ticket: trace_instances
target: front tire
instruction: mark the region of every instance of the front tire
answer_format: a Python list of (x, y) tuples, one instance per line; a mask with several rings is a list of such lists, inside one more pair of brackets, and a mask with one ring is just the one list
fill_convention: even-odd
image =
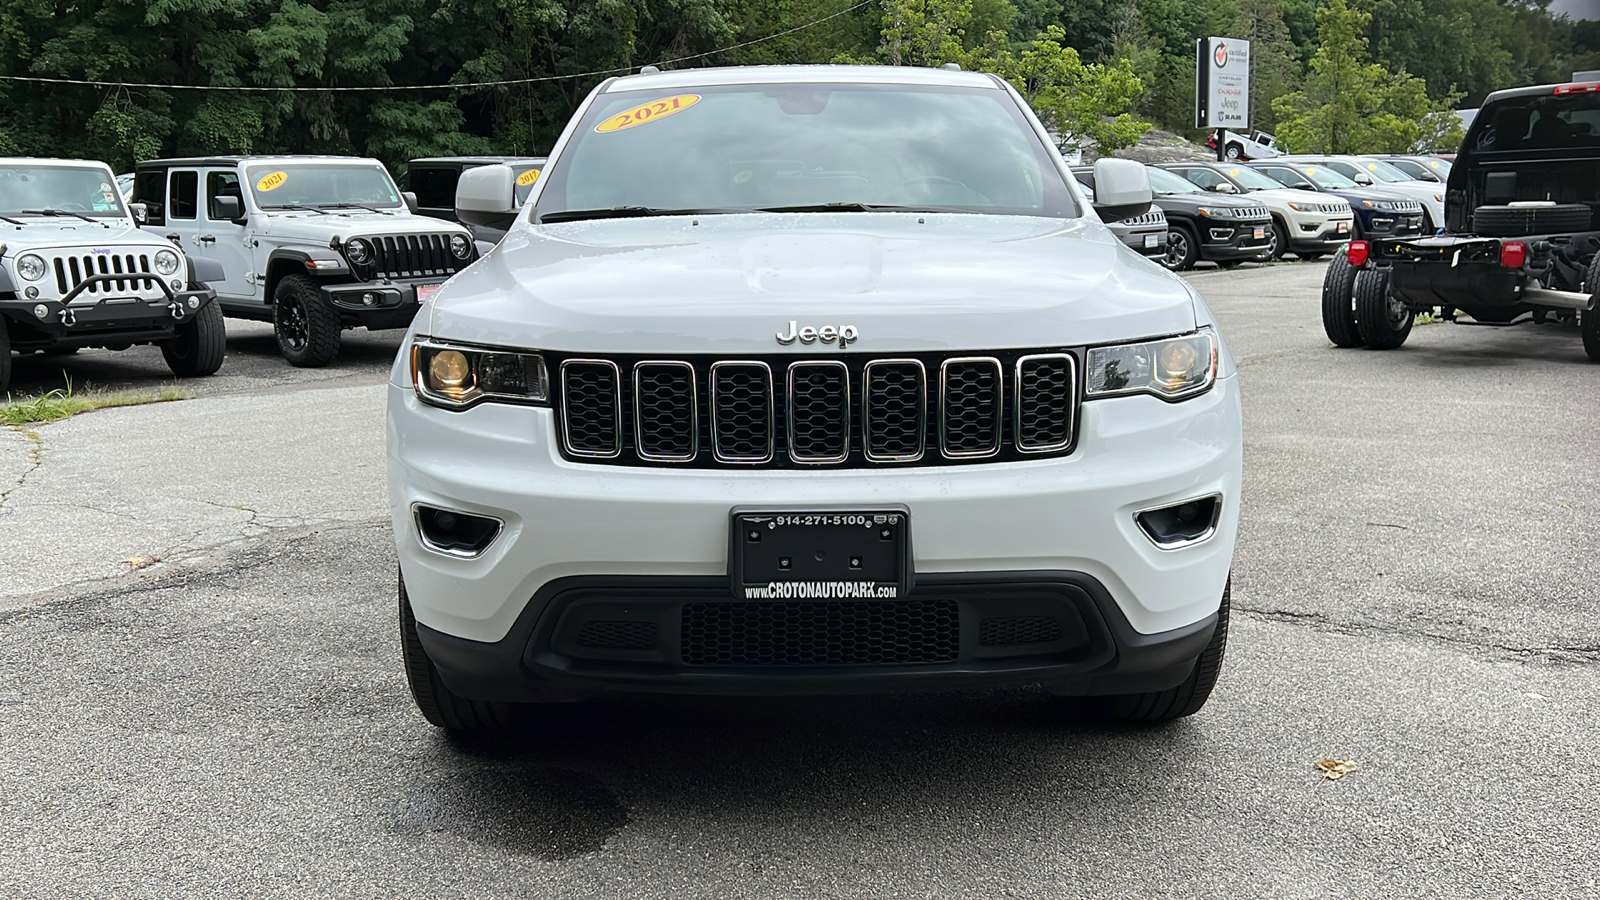
[(1322, 289), (1322, 319), (1326, 335), (1336, 347), (1348, 349), (1362, 346), (1362, 339), (1357, 327), (1352, 298), (1353, 288), (1357, 270), (1349, 264), (1348, 257), (1343, 253), (1338, 253), (1332, 259), (1325, 273)]
[(1193, 267), (1198, 257), (1198, 240), (1186, 225), (1174, 224), (1169, 229), (1167, 251), (1164, 264), (1170, 271), (1185, 271)]
[(12, 368), (12, 355), (7, 321), (0, 317), (0, 391), (5, 391), (9, 386)]
[(1580, 312), (1580, 327), (1584, 349), (1590, 361), (1600, 363), (1600, 254), (1597, 254), (1588, 267), (1584, 286), (1591, 292), (1591, 308)]
[(504, 702), (472, 700), (458, 696), (446, 686), (422, 645), (417, 633), (417, 625), (402, 578), (399, 582), (399, 617), (402, 657), (409, 686), (416, 705), (425, 719), (434, 726), (452, 732), (480, 732), (504, 730), (513, 724), (514, 705)]
[(1395, 349), (1404, 344), (1413, 327), (1415, 313), (1401, 301), (1393, 296), (1390, 287), (1390, 274), (1386, 269), (1367, 269), (1360, 270), (1354, 284), (1354, 307), (1357, 327), (1363, 342), (1368, 349), (1379, 350)]
[(218, 303), (213, 301), (201, 307), (190, 322), (177, 326), (177, 337), (161, 343), (162, 354), (170, 370), (178, 377), (196, 377), (214, 375), (221, 367), (225, 353), (226, 336), (224, 318)]
[(1167, 690), (1089, 698), (1083, 700), (1083, 712), (1100, 721), (1152, 724), (1167, 722), (1192, 715), (1204, 706), (1218, 681), (1225, 656), (1229, 623), (1231, 588), (1231, 576), (1220, 601), (1216, 627), (1209, 642), (1195, 662), (1194, 669), (1181, 684)]
[(1268, 230), (1269, 238), (1269, 243), (1263, 255), (1263, 261), (1272, 261), (1281, 259), (1288, 250), (1288, 232), (1282, 221), (1275, 217)]
[(339, 352), (342, 327), (338, 313), (332, 309), (315, 282), (305, 275), (291, 275), (282, 279), (274, 292), (274, 331), (282, 354), (289, 363), (297, 367), (315, 368), (325, 366), (333, 361)]

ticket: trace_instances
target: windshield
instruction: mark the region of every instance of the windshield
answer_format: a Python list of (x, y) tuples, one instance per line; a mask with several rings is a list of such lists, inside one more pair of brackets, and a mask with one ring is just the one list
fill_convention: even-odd
[(1383, 161), (1375, 160), (1366, 160), (1364, 164), (1366, 169), (1371, 173), (1375, 180), (1390, 183), (1415, 180), (1411, 175), (1400, 170), (1393, 165)]
[(1449, 163), (1442, 160), (1429, 160), (1425, 161), (1408, 159), (1396, 159), (1388, 162), (1398, 169), (1406, 173), (1414, 179), (1426, 181), (1432, 180), (1441, 182), (1445, 181), (1449, 173)]
[(1282, 189), (1283, 185), (1271, 178), (1255, 170), (1239, 166), (1230, 166), (1225, 171), (1226, 175), (1245, 191)]
[(1327, 189), (1349, 189), (1359, 187), (1353, 180), (1329, 168), (1322, 166), (1302, 166), (1293, 169), (1318, 186)]
[(90, 166), (46, 166), (0, 165), (0, 215), (14, 216), (23, 215), (31, 211), (39, 215), (66, 213), (95, 218), (114, 218), (127, 216), (113, 178), (106, 169)]
[(1510, 97), (1480, 109), (1462, 147), (1475, 152), (1498, 152), (1512, 150), (1587, 148), (1600, 147), (1600, 92), (1581, 91), (1554, 95)]
[(1158, 195), (1166, 195), (1184, 193), (1204, 193), (1203, 189), (1197, 185), (1171, 172), (1151, 167), (1147, 167), (1153, 192)]
[(400, 208), (402, 201), (386, 170), (377, 165), (311, 164), (284, 161), (255, 164), (247, 169), (247, 179), (258, 206), (265, 209), (298, 207), (365, 207), (377, 209)]
[(923, 208), (964, 212), (1058, 216), (1079, 215), (1052, 148), (1038, 137), (1006, 92), (977, 88), (819, 84), (703, 86), (679, 93), (668, 90), (601, 95), (579, 124), (571, 143), (543, 177), (550, 180), (538, 200), (537, 216), (563, 218), (567, 212), (632, 207), (644, 211), (702, 210), (730, 212), (834, 204)]

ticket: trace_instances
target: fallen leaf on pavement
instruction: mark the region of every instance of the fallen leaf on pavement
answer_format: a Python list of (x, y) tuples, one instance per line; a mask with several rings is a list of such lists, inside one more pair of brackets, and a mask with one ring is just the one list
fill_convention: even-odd
[(161, 561), (161, 557), (150, 555), (137, 555), (125, 559), (123, 562), (135, 569), (142, 569), (147, 568)]
[(1356, 770), (1357, 766), (1355, 760), (1328, 758), (1319, 761), (1314, 764), (1315, 768), (1323, 773), (1323, 780), (1336, 780)]

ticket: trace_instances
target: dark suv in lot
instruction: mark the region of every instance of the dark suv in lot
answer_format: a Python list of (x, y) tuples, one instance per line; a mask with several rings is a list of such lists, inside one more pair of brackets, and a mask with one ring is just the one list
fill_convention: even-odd
[[(1173, 173), (1147, 166), (1153, 192), (1168, 223), (1167, 252), (1162, 264), (1175, 271), (1188, 270), (1199, 260), (1213, 261), (1226, 269), (1243, 262), (1262, 259), (1270, 245), (1271, 216), (1266, 207), (1256, 202), (1207, 192)], [(1093, 189), (1093, 170), (1075, 167), (1072, 172), (1079, 181)]]
[(1379, 238), (1351, 243), (1347, 258), (1330, 266), (1324, 282), (1323, 319), (1329, 339), (1338, 346), (1389, 349), (1405, 343), (1417, 312), (1437, 310), (1447, 320), (1462, 312), (1484, 325), (1580, 317), (1584, 348), (1589, 358), (1600, 363), (1600, 311), (1595, 308), (1600, 281), (1600, 229), (1595, 228), (1595, 209), (1600, 206), (1600, 81), (1519, 88), (1495, 92), (1487, 97), (1467, 134), (1447, 179), (1444, 233), (1416, 238)]

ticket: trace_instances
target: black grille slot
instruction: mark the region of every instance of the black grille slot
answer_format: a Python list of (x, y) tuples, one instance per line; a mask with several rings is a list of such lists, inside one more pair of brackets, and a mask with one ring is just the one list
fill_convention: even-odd
[(565, 446), (570, 455), (595, 458), (617, 457), (621, 451), (621, 428), (620, 381), (618, 367), (610, 361), (596, 360), (568, 360), (561, 365), (561, 380)]
[(729, 361), (714, 364), (711, 369), (711, 398), (714, 451), (716, 459), (723, 462), (762, 463), (773, 459), (774, 417), (771, 369), (765, 363)]
[(821, 361), (790, 364), (788, 375), (789, 451), (792, 460), (802, 463), (843, 462), (849, 455), (851, 410), (848, 368), (841, 362)]
[(917, 360), (879, 360), (867, 364), (863, 381), (862, 439), (866, 456), (873, 461), (915, 461), (923, 456), (926, 431), (926, 387), (924, 366)]
[(694, 459), (698, 451), (698, 411), (694, 368), (685, 362), (651, 361), (636, 364), (634, 372), (635, 440), (639, 457), (656, 461), (686, 461)]
[(1000, 448), (1002, 417), (1002, 380), (999, 360), (988, 358), (961, 358), (944, 361), (941, 376), (941, 433), (942, 449), (947, 457), (981, 457), (997, 454)]
[(453, 274), (465, 265), (466, 261), (458, 260), (450, 250), (450, 236), (441, 234), (385, 236), (365, 239), (371, 242), (374, 248), (374, 275), (384, 277), (418, 277)]
[[(118, 254), (88, 254), (80, 256), (56, 257), (52, 262), (58, 293), (63, 296), (80, 285), (89, 277), (95, 275), (149, 275), (152, 271), (148, 255)], [(83, 294), (119, 296), (160, 290), (153, 277), (128, 277), (88, 284), (84, 289)]]
[(602, 649), (647, 650), (655, 649), (658, 638), (658, 625), (653, 622), (623, 621), (587, 621), (579, 628), (576, 639), (578, 645), (589, 648)]
[(1075, 360), (1068, 354), (1046, 354), (1023, 357), (1017, 362), (1017, 382), (1014, 400), (1016, 412), (1016, 446), (1024, 452), (1047, 452), (1062, 449), (1070, 444), (1073, 431), (1073, 416), (1076, 403)]
[(685, 665), (703, 666), (907, 665), (955, 661), (959, 655), (960, 627), (958, 603), (953, 599), (931, 600), (792, 602), (717, 602), (685, 604), (682, 610), (680, 651)]
[(993, 647), (1060, 641), (1062, 633), (1059, 621), (1051, 616), (1013, 617), (984, 618), (980, 623), (979, 634), (979, 645)]

